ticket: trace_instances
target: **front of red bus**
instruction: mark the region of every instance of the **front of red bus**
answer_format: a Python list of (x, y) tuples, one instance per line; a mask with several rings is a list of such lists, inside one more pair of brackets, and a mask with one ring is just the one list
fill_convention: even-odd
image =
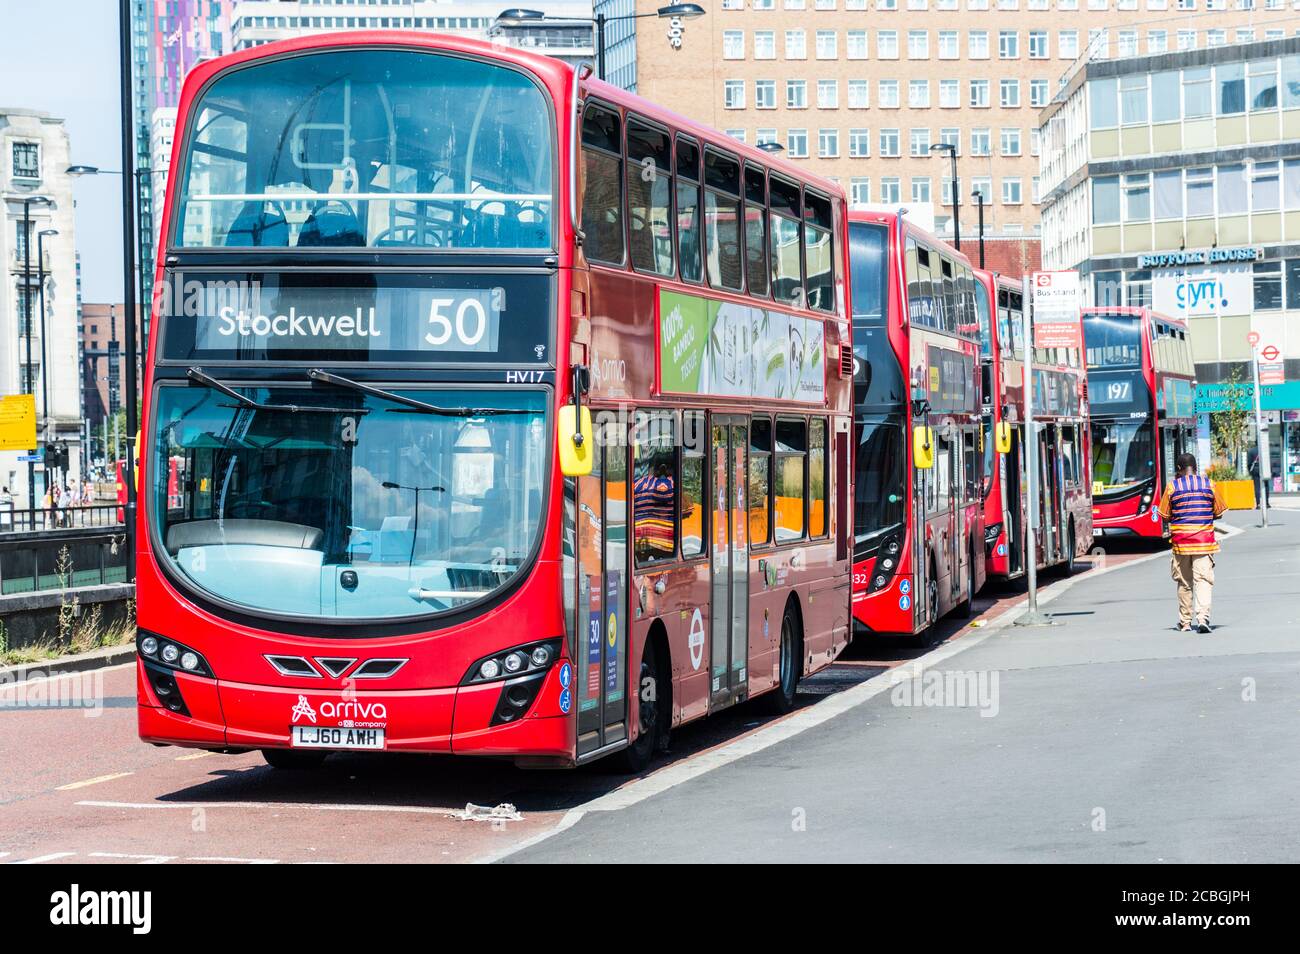
[(1083, 319), (1091, 419), (1092, 487), (1095, 530), (1160, 537), (1163, 527), (1157, 513), (1157, 452), (1155, 402), (1152, 386), (1151, 353), (1146, 344), (1141, 310), (1129, 308), (1085, 308)]
[(851, 298), (853, 311), (854, 373), (854, 508), (853, 607), (856, 630), (880, 633), (911, 633), (913, 629), (910, 552), (908, 527), (909, 395), (903, 366), (908, 344), (899, 316), (904, 312), (903, 289), (897, 273), (897, 217), (885, 214), (856, 212), (850, 216)]
[(974, 268), (974, 284), (980, 343), (981, 391), (983, 402), (983, 486), (986, 572), (991, 576), (1005, 577), (1010, 574), (1009, 538), (1005, 488), (1002, 481), (1005, 464), (997, 449), (1000, 425), (1012, 419), (1014, 409), (1006, 385), (1008, 364), (1014, 365), (1009, 322), (999, 316), (997, 310), (997, 276), (990, 272)]
[(147, 741), (225, 750), (262, 749), (275, 765), (311, 765), (335, 748), (523, 755), (567, 763), (574, 752), (561, 585), (561, 481), (556, 467), (556, 409), (566, 364), (557, 304), (569, 296), (560, 209), (559, 108), (569, 71), (556, 62), (444, 36), (371, 33), (290, 40), (201, 65), (187, 81), (173, 159), (148, 379), (138, 574), (139, 733)]

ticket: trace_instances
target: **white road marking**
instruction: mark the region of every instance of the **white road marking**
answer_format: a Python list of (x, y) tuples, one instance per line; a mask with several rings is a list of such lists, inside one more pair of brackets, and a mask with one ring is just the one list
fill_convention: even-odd
[[(975, 647), (995, 633), (1011, 625), (1027, 606), (1027, 598), (1011, 606), (979, 631), (946, 642), (927, 653), (889, 671), (890, 678), (874, 678), (842, 692), (829, 696), (742, 738), (684, 761), (667, 766), (644, 778), (634, 780), (577, 808), (570, 809), (555, 826), (514, 845), (477, 859), (476, 864), (493, 863), (544, 841), (574, 826), (589, 812), (622, 810), (716, 769), (775, 745), (846, 712), (893, 688), (897, 680), (911, 678), (954, 655)], [(1054, 601), (1076, 584), (1117, 570), (1168, 556), (1168, 551), (1163, 550), (1119, 564), (1112, 564), (1054, 582), (1040, 593), (1038, 603), (1042, 606)]]
[(191, 862), (226, 863), (260, 864), (265, 865), (280, 863), (279, 859), (255, 859), (235, 857), (207, 856), (187, 857), (185, 860)]
[(135, 854), (111, 852), (90, 852), (89, 857), (113, 859), (118, 860), (134, 860), (144, 864), (162, 864), (174, 860), (176, 856), (170, 856), (150, 854)]
[[(46, 677), (42, 679), (43, 684), (47, 685), (68, 679), (92, 677), (97, 673), (106, 673), (136, 665), (134, 660), (130, 662), (102, 668), (67, 672), (53, 677)], [(24, 685), (25, 680), (0, 685), (0, 692), (8, 691), (13, 692)], [(58, 660), (51, 660), (45, 667), (46, 671), (51, 667), (57, 668)]]
[(135, 810), (147, 810), (170, 809), (191, 811), (195, 809), (213, 810), (220, 809), (248, 810), (253, 809), (356, 812), (413, 814), (425, 814), (456, 818), (462, 817), (463, 809), (445, 809), (417, 806), (400, 806), (353, 804), (323, 804), (283, 802), (127, 802), (84, 800), (76, 802), (77, 806)]
[(130, 776), (134, 774), (133, 772), (122, 772), (120, 773), (109, 774), (56, 787), (55, 791), (66, 791), (78, 789)]
[(184, 761), (195, 760), (215, 755), (216, 753), (209, 751), (200, 751), (198, 752), (184, 755), (176, 757), (175, 761)]
[(56, 852), (27, 859), (13, 862), (10, 864), (40, 864), (66, 857), (71, 857), (77, 853), (66, 850), (65, 852)]

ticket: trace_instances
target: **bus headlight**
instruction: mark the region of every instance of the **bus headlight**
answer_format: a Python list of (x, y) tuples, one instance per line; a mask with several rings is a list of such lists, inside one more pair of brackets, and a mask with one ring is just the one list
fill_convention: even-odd
[(461, 685), (475, 685), (507, 678), (513, 678), (542, 672), (550, 667), (560, 656), (561, 640), (557, 638), (505, 649), (475, 661), (461, 681)]
[(205, 677), (212, 678), (213, 672), (202, 654), (176, 640), (142, 631), (137, 635), (137, 649), (139, 654), (146, 663)]
[(873, 576), (868, 592), (872, 593), (883, 589), (888, 586), (897, 570), (901, 548), (901, 543), (897, 535), (891, 535), (882, 540), (876, 565), (876, 572)]

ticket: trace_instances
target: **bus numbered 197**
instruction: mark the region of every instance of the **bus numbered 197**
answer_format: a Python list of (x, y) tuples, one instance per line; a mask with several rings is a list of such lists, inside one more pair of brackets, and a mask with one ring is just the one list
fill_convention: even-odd
[[(1028, 468), (1024, 421), (1024, 312), (1022, 283), (977, 268), (976, 272), (984, 407), (985, 540), (988, 577), (1000, 580), (1015, 579), (1026, 572), (1029, 520)], [(1038, 517), (1034, 551), (1037, 569), (1058, 566), (1072, 573), (1075, 559), (1087, 553), (1093, 541), (1089, 443), (1090, 436), (1086, 370), (1080, 350), (1070, 348), (1035, 348), (1032, 360), (1035, 429), (1037, 433)]]
[(967, 616), (985, 576), (981, 411), (977, 365), (979, 344), (974, 270), (962, 255), (894, 213), (855, 212), (850, 215), (855, 411), (854, 616), (858, 632), (936, 638), (936, 621), (954, 609)]
[(1164, 530), (1156, 509), (1167, 485), (1173, 480), (1176, 457), (1183, 452), (1195, 453), (1195, 372), (1188, 330), (1184, 322), (1155, 313), (1146, 307), (1096, 307), (1084, 309), (1083, 318), (1091, 413), (1094, 526), (1103, 533), (1160, 538)]
[[(788, 711), (800, 678), (828, 664), (850, 640), (851, 367), (845, 199), (835, 183), (666, 112), (550, 57), (432, 33), (367, 32), (292, 39), (202, 63), (185, 80), (157, 278), (172, 307), (158, 308), (149, 352), (139, 565), (138, 732), (146, 741), (227, 751), (261, 750), (272, 767), (313, 767), (337, 749), (502, 755), (528, 767), (569, 766), (617, 753), (631, 770), (643, 767), (675, 726), (758, 695)], [(158, 477), (169, 458), (183, 459), (181, 494), (171, 497)]]

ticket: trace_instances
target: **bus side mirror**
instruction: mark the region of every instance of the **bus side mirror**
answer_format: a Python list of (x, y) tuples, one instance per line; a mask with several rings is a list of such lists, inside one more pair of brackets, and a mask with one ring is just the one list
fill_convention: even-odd
[(913, 448), (914, 466), (918, 469), (931, 469), (934, 465), (934, 445), (932, 428), (927, 426), (916, 426), (913, 432)]
[(996, 430), (996, 449), (998, 453), (1005, 454), (1010, 453), (1012, 444), (1011, 433), (1011, 425), (1007, 422), (998, 422)]
[(589, 407), (566, 404), (559, 407), (558, 420), (558, 435), (561, 472), (566, 477), (586, 476), (592, 473), (594, 446), (592, 419)]

